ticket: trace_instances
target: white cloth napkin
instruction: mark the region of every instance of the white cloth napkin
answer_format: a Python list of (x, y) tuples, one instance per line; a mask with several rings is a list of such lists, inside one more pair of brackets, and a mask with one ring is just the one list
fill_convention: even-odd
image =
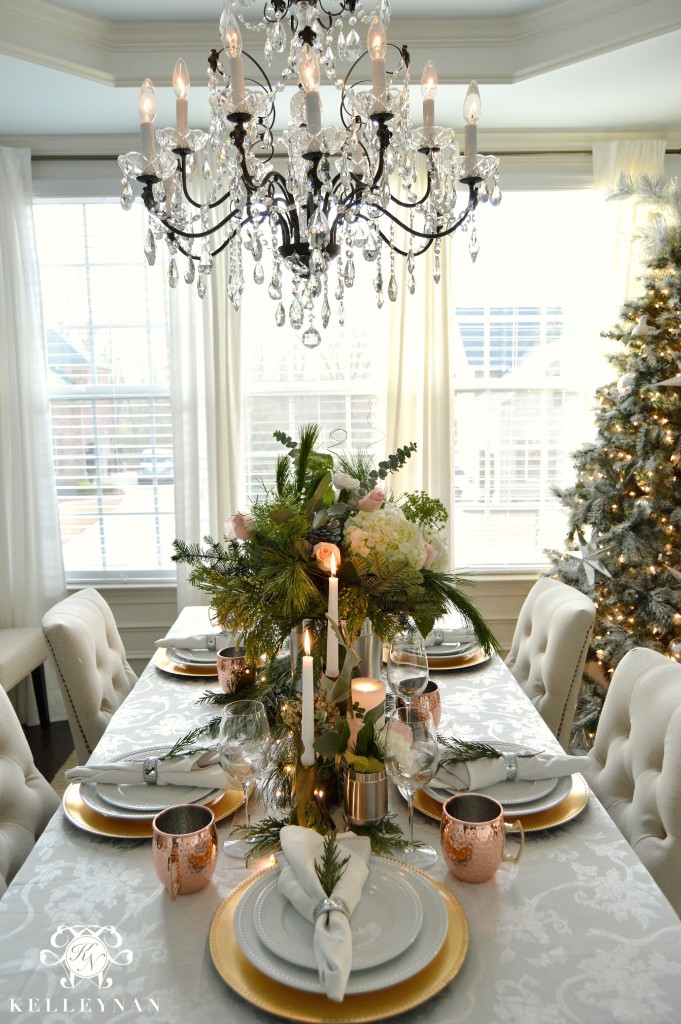
[[(229, 776), (220, 765), (217, 752), (210, 750), (157, 762), (157, 786), (177, 785), (226, 789), (233, 785)], [(73, 767), (64, 774), (70, 781), (141, 785), (145, 784), (143, 772), (144, 760), (138, 761), (122, 761)]]
[[(325, 839), (313, 830), (292, 825), (281, 828), (280, 839), (286, 863), (282, 868), (279, 879), (279, 889), (305, 919), (312, 923), (316, 905), (326, 896), (315, 872), (315, 861), (320, 863)], [(342, 912), (333, 911), (320, 915), (316, 921), (314, 935), (314, 949), (321, 983), (328, 998), (337, 1002), (343, 1001), (352, 963), (352, 934), (348, 918)], [(332, 894), (344, 900), (351, 915), (358, 905), (368, 875), (371, 850), (369, 839), (349, 832), (339, 835), (337, 847), (341, 858), (350, 857), (343, 874)]]
[(466, 644), (477, 640), (475, 633), (470, 629), (458, 628), (460, 629), (438, 629), (436, 628), (426, 636), (425, 643), (427, 647), (439, 647), (454, 643)]
[[(507, 763), (502, 756), (495, 758), (483, 758), (466, 762), (453, 762), (446, 767), (441, 765), (430, 787), (436, 790), (444, 797), (458, 791), (479, 791), (507, 779)], [(590, 763), (588, 756), (573, 756), (565, 754), (538, 753), (531, 756), (517, 756), (517, 779), (528, 781), (559, 778), (584, 770)], [(453, 753), (442, 745), (439, 750), (440, 761)]]
[[(173, 647), (190, 650), (219, 650), (226, 646), (230, 646), (233, 639), (233, 634), (228, 632), (220, 632), (221, 633), (198, 634), (187, 636), (170, 636), (156, 640), (153, 646), (161, 648)], [(211, 645), (215, 642), (215, 648)]]

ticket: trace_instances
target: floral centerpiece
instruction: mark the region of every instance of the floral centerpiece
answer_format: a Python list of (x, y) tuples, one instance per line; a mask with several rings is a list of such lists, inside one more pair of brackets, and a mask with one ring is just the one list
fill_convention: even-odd
[[(296, 441), (279, 431), (274, 435), (288, 451), (277, 459), (275, 485), (254, 501), (248, 513), (234, 514), (225, 525), (225, 544), (206, 537), (204, 546), (176, 540), (173, 560), (190, 565), (189, 582), (211, 596), (212, 611), (220, 625), (238, 635), (251, 664), (260, 666), (255, 684), (250, 673), (234, 694), (206, 694), (203, 699), (214, 704), (252, 695), (266, 705), (275, 741), (271, 767), (262, 784), (269, 803), (290, 808), (288, 819), (268, 818), (250, 830), (259, 853), (275, 845), (280, 827), (294, 820), (326, 832), (331, 824), (329, 808), (339, 801), (337, 766), (342, 763), (356, 772), (371, 771), (381, 759), (381, 740), (374, 727), (384, 709), (365, 710), (348, 700), (359, 660), (353, 646), (368, 621), (375, 635), (387, 644), (400, 629), (415, 626), (426, 637), (436, 621), (455, 608), (488, 653), (498, 647), (490, 628), (461, 588), (468, 582), (447, 569), (443, 529), (449, 515), (441, 502), (422, 492), (397, 495), (389, 484), (417, 448), (410, 443), (374, 466), (367, 452), (319, 452), (319, 426), (303, 426)], [(291, 673), (291, 659), (282, 655), (282, 648), (304, 625), (310, 639), (310, 656), (296, 658), (296, 674)], [(387, 820), (372, 835), (376, 851), (399, 848), (400, 830)]]
[(220, 625), (240, 635), (248, 657), (254, 661), (263, 655), (272, 660), (293, 629), (306, 620), (316, 639), (326, 631), (330, 571), (338, 578), (338, 617), (348, 644), (354, 642), (368, 618), (375, 634), (387, 643), (409, 618), (426, 637), (435, 622), (453, 608), (472, 627), (486, 652), (497, 646), (488, 625), (461, 589), (467, 581), (445, 569), (446, 553), (442, 531), (449, 515), (440, 501), (420, 492), (393, 497), (384, 483), (415, 453), (416, 445), (408, 444), (374, 467), (366, 452), (330, 454), (316, 451), (320, 427), (310, 424), (302, 428), (297, 442), (279, 431), (274, 435), (289, 451), (277, 460), (275, 486), (254, 502), (248, 514), (235, 514), (225, 525), (226, 546), (206, 537), (206, 547), (175, 541), (175, 561), (190, 564), (190, 583), (211, 595), (212, 608)]

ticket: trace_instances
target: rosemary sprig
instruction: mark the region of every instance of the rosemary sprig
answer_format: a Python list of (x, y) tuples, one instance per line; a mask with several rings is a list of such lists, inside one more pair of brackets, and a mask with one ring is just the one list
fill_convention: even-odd
[[(361, 826), (353, 824), (352, 831), (359, 835), (366, 836), (370, 839), (372, 854), (399, 857), (400, 852), (409, 845), (409, 841), (404, 835), (393, 814), (389, 814), (376, 824), (368, 826)], [(418, 846), (423, 844), (416, 840), (413, 845)]]
[[(490, 744), (478, 741), (468, 741), (452, 737), (437, 736), (439, 744), (451, 750), (452, 754), (440, 759), (439, 766), (446, 766), (458, 762), (466, 762), (486, 758), (497, 758), (503, 756), (503, 752)], [(531, 757), (544, 752), (540, 749), (522, 749), (518, 748), (517, 757)]]
[(295, 809), (287, 818), (279, 819), (271, 817), (263, 818), (250, 826), (240, 825), (232, 827), (231, 834), (243, 836), (244, 840), (253, 846), (246, 856), (246, 865), (254, 857), (260, 857), (280, 849), (280, 831), (286, 825), (295, 824), (296, 820)]
[(157, 760), (166, 760), (176, 756), (186, 756), (210, 749), (208, 746), (191, 746), (202, 737), (212, 739), (216, 739), (219, 732), (220, 716), (215, 716), (206, 724), (192, 730), (182, 737), (163, 755)]
[(500, 751), (491, 745), (483, 742), (462, 740), (454, 737), (446, 737), (439, 735), (438, 740), (439, 744), (451, 752), (440, 758), (439, 767), (446, 767), (451, 764), (472, 761), (487, 758), (493, 759), (502, 756)]
[(350, 859), (349, 854), (341, 860), (338, 848), (338, 841), (335, 832), (325, 835), (321, 863), (315, 862), (315, 873), (327, 897), (331, 896), (336, 886), (342, 877)]

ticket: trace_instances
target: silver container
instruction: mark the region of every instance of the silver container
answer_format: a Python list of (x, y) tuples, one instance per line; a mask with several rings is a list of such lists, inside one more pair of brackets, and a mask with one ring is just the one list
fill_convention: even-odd
[(350, 825), (367, 825), (378, 824), (388, 813), (388, 782), (385, 770), (374, 773), (357, 773), (350, 768), (344, 768), (344, 779), (345, 817)]

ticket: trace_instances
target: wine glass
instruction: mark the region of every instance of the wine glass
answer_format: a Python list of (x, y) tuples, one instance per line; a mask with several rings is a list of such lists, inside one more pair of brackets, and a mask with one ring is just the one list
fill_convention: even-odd
[(409, 828), (409, 843), (399, 854), (399, 858), (415, 866), (424, 867), (431, 865), (437, 858), (437, 852), (432, 846), (415, 844), (413, 833), (413, 802), (415, 792), (425, 787), (436, 774), (438, 766), (438, 745), (434, 721), (430, 712), (407, 706), (395, 708), (387, 724), (385, 732), (385, 767), (388, 774), (407, 801)]
[(397, 698), (406, 704), (425, 690), (428, 680), (428, 663), (425, 642), (419, 631), (414, 628), (399, 632), (390, 643), (387, 660), (387, 680), (392, 691)]
[[(225, 706), (221, 719), (218, 746), (220, 763), (230, 777), (241, 784), (244, 790), (246, 827), (250, 827), (249, 796), (267, 761), (271, 742), (270, 730), (264, 705), (258, 700), (236, 700)], [(228, 840), (222, 845), (225, 852), (231, 856), (245, 858), (253, 846), (246, 840)]]

